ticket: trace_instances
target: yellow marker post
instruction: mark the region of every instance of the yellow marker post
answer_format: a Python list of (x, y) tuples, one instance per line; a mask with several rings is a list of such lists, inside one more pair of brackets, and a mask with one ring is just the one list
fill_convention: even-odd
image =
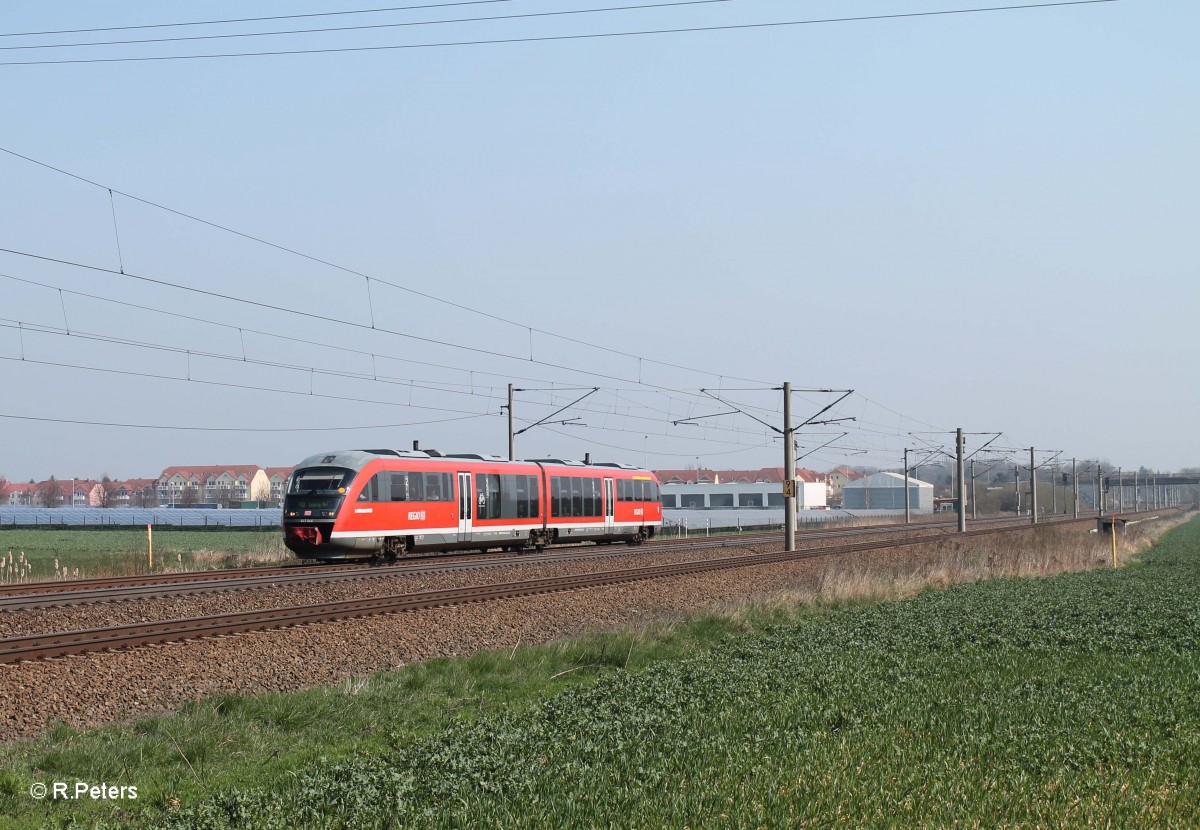
[(153, 567), (152, 527), (152, 524), (147, 524), (148, 546), (148, 567), (151, 571)]
[(1117, 567), (1117, 539), (1116, 532), (1115, 513), (1113, 513), (1111, 517), (1111, 535), (1112, 557), (1112, 566), (1115, 570)]

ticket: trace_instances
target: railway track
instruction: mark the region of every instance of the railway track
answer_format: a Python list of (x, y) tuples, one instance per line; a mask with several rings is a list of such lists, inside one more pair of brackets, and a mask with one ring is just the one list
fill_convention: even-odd
[[(0, 586), (0, 611), (20, 611), (135, 599), (158, 598), (291, 585), (306, 585), (354, 579), (364, 579), (521, 565), (628, 556), (631, 550), (623, 546), (579, 545), (537, 554), (477, 554), (465, 556), (436, 555), (409, 559), (393, 565), (365, 564), (243, 568), (211, 571), (18, 584)], [(782, 532), (673, 539), (641, 546), (638, 552), (664, 552), (702, 550), (782, 542)], [(801, 546), (838, 538), (890, 533), (910, 533), (934, 530), (946, 532), (956, 526), (949, 522), (930, 522), (906, 525), (894, 524), (812, 531), (797, 536)], [(979, 521), (993, 523), (1012, 523), (1023, 520), (1008, 517)]]
[[(215, 636), (274, 629), (306, 624), (491, 601), (722, 570), (839, 555), (1029, 529), (1029, 524), (1009, 522), (949, 535), (941, 531), (920, 533), (901, 539), (880, 539), (792, 551), (778, 551), (590, 573), (448, 589), (413, 592), (388, 596), (258, 610), (219, 615), (16, 637), (0, 640), (0, 664)], [(1067, 525), (1094, 521), (1093, 517), (1047, 521), (1043, 525)]]

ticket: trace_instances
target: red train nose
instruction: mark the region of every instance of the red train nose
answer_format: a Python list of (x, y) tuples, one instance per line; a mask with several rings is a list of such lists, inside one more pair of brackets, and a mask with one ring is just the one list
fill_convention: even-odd
[(308, 526), (294, 526), (288, 528), (288, 534), (292, 539), (304, 544), (313, 545), (320, 545), (322, 540), (319, 528)]

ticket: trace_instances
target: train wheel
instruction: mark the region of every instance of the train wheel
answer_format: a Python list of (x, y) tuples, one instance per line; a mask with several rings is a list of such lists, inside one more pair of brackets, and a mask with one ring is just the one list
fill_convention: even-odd
[(398, 537), (388, 537), (384, 540), (384, 544), (381, 553), (382, 560), (389, 564), (395, 563), (400, 556), (407, 552), (408, 546), (406, 540)]

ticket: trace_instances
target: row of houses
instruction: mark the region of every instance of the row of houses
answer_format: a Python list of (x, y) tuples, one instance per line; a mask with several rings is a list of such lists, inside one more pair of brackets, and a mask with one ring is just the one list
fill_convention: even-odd
[[(168, 466), (156, 479), (107, 480), (69, 479), (0, 484), (0, 504), (36, 506), (137, 507), (173, 504), (177, 505), (216, 504), (223, 507), (282, 502), (284, 484), (295, 467), (266, 467), (253, 465)], [(662, 489), (664, 507), (782, 507), (785, 472), (781, 466), (751, 470), (656, 470)], [(829, 504), (863, 508), (894, 508), (903, 506), (904, 478), (896, 474), (865, 474), (841, 467), (826, 473), (805, 469), (796, 470), (798, 507), (819, 509)], [(932, 509), (932, 486), (910, 479), (913, 507)]]
[(294, 467), (265, 467), (257, 465), (212, 465), (208, 466), (174, 466), (166, 468), (156, 479), (131, 479), (122, 481), (82, 479), (53, 479), (23, 483), (7, 482), (0, 485), (0, 504), (15, 506), (139, 507), (165, 505), (217, 504), (221, 506), (240, 506), (247, 503), (281, 502), (285, 483)]

